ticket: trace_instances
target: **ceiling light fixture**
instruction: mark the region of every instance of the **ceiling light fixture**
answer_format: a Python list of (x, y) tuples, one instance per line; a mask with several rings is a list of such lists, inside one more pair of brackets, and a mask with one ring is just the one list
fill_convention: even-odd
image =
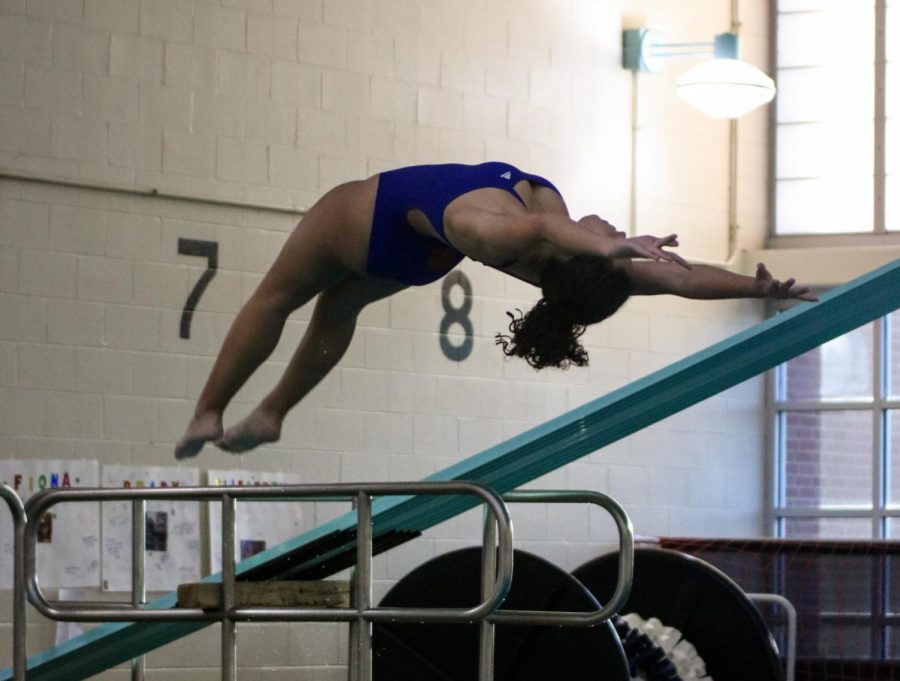
[(714, 57), (696, 65), (683, 74), (677, 81), (676, 90), (680, 98), (710, 116), (718, 118), (737, 118), (769, 102), (774, 98), (776, 91), (773, 80), (756, 67), (739, 59), (739, 39), (736, 33), (725, 33), (716, 35), (712, 43), (683, 43), (665, 44), (661, 42), (659, 33), (648, 29), (632, 29), (623, 32), (623, 67), (638, 72), (657, 71), (661, 69), (660, 60), (671, 57), (692, 57), (710, 55)]

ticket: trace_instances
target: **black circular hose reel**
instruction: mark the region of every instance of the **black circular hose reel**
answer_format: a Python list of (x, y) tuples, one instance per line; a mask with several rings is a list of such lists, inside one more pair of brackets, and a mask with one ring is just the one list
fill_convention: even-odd
[[(497, 624), (495, 631), (494, 678), (498, 681), (594, 681), (601, 678), (611, 681), (626, 681), (630, 678), (621, 645), (610, 623), (592, 628)], [(478, 678), (479, 625), (475, 624), (405, 624), (376, 622), (373, 626), (373, 678), (377, 681), (473, 681)], [(481, 548), (470, 548), (442, 555), (415, 569), (395, 585), (380, 603), (386, 607), (470, 607), (480, 602)], [(513, 580), (508, 596), (501, 609), (587, 612), (600, 609), (596, 599), (571, 575), (543, 559), (522, 551), (515, 551)]]
[[(634, 584), (623, 612), (635, 613), (645, 620), (655, 616), (666, 625), (676, 627), (704, 659), (708, 675), (716, 681), (783, 681), (783, 673), (773, 640), (757, 609), (735, 583), (707, 563), (674, 551), (655, 549), (635, 550)], [(651, 650), (642, 634), (619, 619), (592, 628), (498, 624), (495, 628), (494, 678), (498, 681), (628, 681), (632, 671), (639, 671), (641, 678), (662, 681), (679, 679), (665, 657)], [(376, 622), (373, 626), (373, 669), (375, 681), (472, 681), (478, 678), (479, 625), (475, 624), (432, 624)], [(598, 598), (607, 598), (615, 588), (618, 554), (606, 554), (579, 567), (571, 575), (539, 557), (520, 550), (514, 551), (514, 575), (510, 592), (501, 609), (591, 612), (599, 608)], [(409, 573), (390, 590), (380, 604), (385, 607), (464, 608), (480, 603), (481, 548), (467, 548), (439, 556)]]
[[(634, 579), (630, 596), (622, 611), (638, 613), (644, 620), (654, 616), (666, 625), (677, 628), (695, 647), (705, 662), (708, 675), (716, 681), (782, 681), (784, 674), (773, 638), (757, 608), (731, 579), (708, 563), (676, 551), (649, 548), (635, 550)], [(573, 575), (596, 596), (602, 598), (612, 593), (616, 583), (617, 554), (605, 554), (574, 570)]]

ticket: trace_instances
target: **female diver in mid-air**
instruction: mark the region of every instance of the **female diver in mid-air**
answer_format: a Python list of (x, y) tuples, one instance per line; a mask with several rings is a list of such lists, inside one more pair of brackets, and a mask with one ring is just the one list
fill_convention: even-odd
[[(647, 235), (628, 238), (595, 214), (572, 221), (563, 199), (551, 182), (504, 163), (494, 162), (470, 166), (455, 164), (406, 167), (342, 185), (326, 193), (304, 216), (256, 291), (241, 309), (227, 335), (183, 438), (175, 447), (176, 458), (194, 457), (208, 440), (229, 452), (242, 452), (279, 439), (283, 417), (337, 364), (351, 341), (359, 312), (368, 304), (413, 285), (427, 284), (444, 276), (466, 256), (540, 287), (543, 296), (526, 315), (512, 318), (509, 335), (496, 336), (505, 354), (523, 358), (536, 369), (587, 364), (587, 354), (578, 339), (586, 327), (613, 314), (630, 295), (669, 294), (698, 299), (753, 297), (815, 299), (808, 288), (775, 280), (762, 264), (752, 278), (711, 267), (690, 265), (665, 247), (678, 246), (675, 234), (661, 238)], [(223, 431), (222, 413), (236, 392), (274, 349), (289, 314), (319, 294), (306, 332), (277, 385), (247, 417)]]

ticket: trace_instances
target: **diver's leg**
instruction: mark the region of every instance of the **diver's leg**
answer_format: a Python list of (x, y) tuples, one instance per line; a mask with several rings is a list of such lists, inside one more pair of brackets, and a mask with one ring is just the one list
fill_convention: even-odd
[(346, 267), (330, 254), (330, 245), (324, 235), (332, 237), (342, 226), (335, 223), (333, 210), (318, 210), (314, 206), (292, 233), (275, 262), (253, 295), (243, 306), (232, 324), (197, 403), (194, 414), (184, 435), (175, 448), (176, 458), (183, 458), (196, 455), (207, 441), (218, 439), (222, 434), (222, 415), (225, 408), (238, 390), (275, 348), (288, 315), (320, 292), (348, 275)]
[(388, 280), (371, 278), (359, 275), (350, 275), (320, 294), (307, 330), (278, 384), (246, 418), (227, 430), (217, 445), (226, 451), (241, 452), (251, 449), (263, 443), (277, 441), (280, 436), (282, 422), (288, 411), (325, 377), (343, 356), (353, 337), (359, 312), (368, 304), (401, 290), (405, 285)]

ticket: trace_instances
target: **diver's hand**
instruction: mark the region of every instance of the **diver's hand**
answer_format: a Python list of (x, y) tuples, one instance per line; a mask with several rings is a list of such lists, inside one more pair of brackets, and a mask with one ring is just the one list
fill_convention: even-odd
[(783, 282), (774, 278), (763, 263), (758, 263), (755, 278), (755, 284), (762, 297), (778, 299), (795, 299), (813, 302), (817, 301), (818, 297), (811, 293), (809, 287), (796, 285), (796, 280), (791, 278)]
[(678, 247), (677, 235), (672, 234), (662, 238), (649, 235), (645, 235), (615, 240), (612, 244), (609, 255), (614, 258), (627, 258), (631, 257), (644, 258), (661, 262), (671, 262), (679, 265), (687, 269), (692, 269), (691, 265), (677, 254), (664, 249), (664, 247)]

